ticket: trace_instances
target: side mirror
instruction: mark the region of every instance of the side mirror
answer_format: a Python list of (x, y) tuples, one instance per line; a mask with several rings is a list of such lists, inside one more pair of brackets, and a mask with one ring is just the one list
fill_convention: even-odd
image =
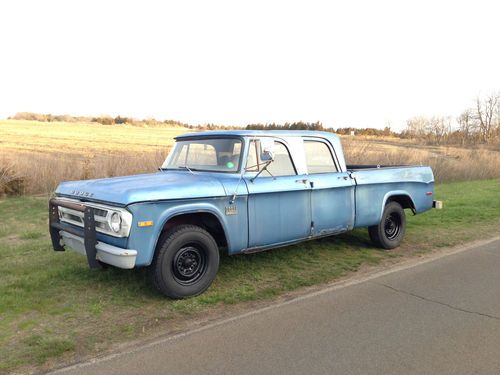
[(274, 151), (274, 140), (270, 138), (261, 138), (260, 140), (261, 152), (260, 159), (263, 161), (273, 161), (275, 156)]

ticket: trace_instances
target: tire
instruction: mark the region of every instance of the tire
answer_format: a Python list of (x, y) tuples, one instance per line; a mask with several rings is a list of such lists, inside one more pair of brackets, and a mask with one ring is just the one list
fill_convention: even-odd
[(195, 225), (180, 225), (162, 237), (149, 270), (153, 286), (160, 292), (166, 296), (176, 299), (186, 298), (198, 295), (205, 291), (211, 284), (217, 273), (219, 265), (219, 250), (214, 238), (205, 230)]
[(375, 246), (385, 249), (393, 249), (399, 246), (405, 234), (406, 222), (405, 211), (399, 203), (393, 201), (386, 204), (380, 223), (378, 225), (370, 226), (368, 229), (369, 235), (371, 240)]

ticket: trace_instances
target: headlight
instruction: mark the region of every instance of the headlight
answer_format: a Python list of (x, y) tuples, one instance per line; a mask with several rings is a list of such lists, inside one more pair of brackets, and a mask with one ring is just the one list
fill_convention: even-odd
[(118, 212), (114, 212), (111, 216), (109, 220), (109, 225), (112, 230), (116, 233), (117, 233), (121, 230), (122, 222), (121, 216)]

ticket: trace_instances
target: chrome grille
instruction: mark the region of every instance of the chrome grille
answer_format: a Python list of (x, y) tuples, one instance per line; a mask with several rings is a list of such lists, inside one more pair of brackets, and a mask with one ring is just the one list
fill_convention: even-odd
[[(64, 207), (59, 207), (59, 217), (61, 222), (64, 222), (81, 227), (85, 226), (84, 225), (84, 213), (77, 211)], [(94, 208), (94, 218), (95, 222), (96, 230), (105, 233), (109, 233), (111, 230), (108, 223), (108, 211), (103, 209), (98, 208)]]
[(94, 214), (97, 216), (107, 217), (107, 215), (108, 211), (103, 209), (95, 208), (94, 209)]
[[(57, 200), (62, 201), (67, 201), (76, 204), (92, 208), (94, 213), (95, 229), (98, 232), (115, 237), (128, 237), (130, 233), (133, 218), (131, 213), (125, 208), (104, 205), (91, 202), (84, 202), (74, 199), (62, 197), (58, 197)], [(59, 215), (59, 221), (83, 228), (85, 214), (79, 210), (66, 207), (65, 205), (58, 205)], [(120, 215), (121, 221), (121, 225), (119, 231), (113, 231), (109, 225), (112, 214), (116, 214)]]

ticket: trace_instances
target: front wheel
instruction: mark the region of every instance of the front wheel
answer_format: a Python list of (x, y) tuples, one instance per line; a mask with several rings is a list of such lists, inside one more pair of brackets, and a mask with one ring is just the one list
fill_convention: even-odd
[(181, 225), (170, 231), (160, 243), (150, 268), (152, 283), (161, 293), (169, 297), (178, 299), (195, 296), (202, 293), (210, 286), (216, 275), (219, 264), (219, 251), (216, 243), (212, 236), (204, 229), (193, 225)]
[(385, 207), (380, 223), (378, 225), (370, 226), (368, 229), (371, 241), (377, 246), (386, 249), (393, 249), (399, 246), (405, 234), (406, 221), (404, 209), (402, 207), (399, 203), (393, 201), (388, 203)]

